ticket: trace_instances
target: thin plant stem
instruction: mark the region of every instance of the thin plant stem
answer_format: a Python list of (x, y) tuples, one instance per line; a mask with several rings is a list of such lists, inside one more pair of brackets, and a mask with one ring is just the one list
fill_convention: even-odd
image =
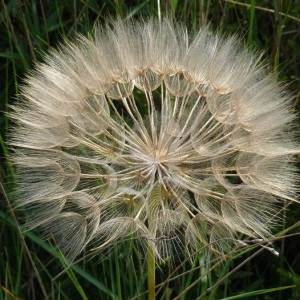
[(148, 247), (147, 261), (148, 263), (148, 300), (154, 300), (155, 298), (155, 255), (153, 247), (150, 244)]
[(161, 11), (160, 0), (157, 0), (158, 15), (158, 20), (161, 21)]
[[(251, 4), (244, 3), (232, 0), (224, 0), (224, 1), (229, 3), (234, 4), (241, 6), (248, 7), (246, 8), (251, 8)], [(289, 14), (284, 13), (279, 11), (278, 14), (279, 15), (283, 16), (297, 22), (300, 22), (300, 19)], [(259, 6), (256, 5), (255, 8), (256, 10), (260, 10), (266, 12), (272, 13), (276, 13), (276, 10)]]

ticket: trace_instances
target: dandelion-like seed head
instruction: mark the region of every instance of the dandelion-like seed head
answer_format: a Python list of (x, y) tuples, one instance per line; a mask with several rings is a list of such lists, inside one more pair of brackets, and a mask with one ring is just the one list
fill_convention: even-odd
[(164, 258), (185, 249), (194, 250), (205, 248), (217, 254), (228, 253), (236, 244), (241, 234), (254, 238), (269, 238), (272, 226), (279, 221), (275, 214), (283, 200), (294, 200), (297, 189), (295, 172), (291, 163), (293, 154), (300, 152), (294, 141), (290, 100), (258, 64), (258, 58), (241, 47), (235, 37), (222, 38), (219, 34), (212, 35), (209, 28), (202, 28), (194, 38), (190, 37), (185, 26), (174, 23), (167, 18), (160, 22), (153, 19), (138, 22), (117, 20), (98, 28), (92, 40), (79, 36), (76, 42), (68, 42), (57, 51), (52, 51), (43, 64), (38, 64), (33, 75), (28, 77), (22, 90), (21, 101), (13, 107), (12, 117), (17, 122), (10, 139), (15, 150), (14, 159), (19, 175), (19, 199), (16, 205), (26, 207), (30, 228), (38, 227), (47, 235), (51, 235), (71, 260), (87, 247), (97, 252), (120, 240), (133, 237), (150, 246), (158, 258)]

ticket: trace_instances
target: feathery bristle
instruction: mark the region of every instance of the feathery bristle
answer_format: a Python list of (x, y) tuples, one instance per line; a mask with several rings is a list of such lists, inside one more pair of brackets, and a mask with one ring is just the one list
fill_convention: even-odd
[(291, 125), (294, 118), (289, 98), (262, 68), (257, 65), (258, 57), (246, 51), (235, 37), (223, 38), (218, 34), (212, 35), (209, 28), (202, 28), (194, 38), (189, 36), (186, 27), (166, 19), (160, 22), (153, 19), (138, 22), (118, 20), (97, 29), (92, 41), (80, 35), (74, 43), (68, 42), (57, 51), (53, 49), (43, 64), (38, 64), (33, 75), (27, 77), (21, 96), (22, 100), (14, 106), (11, 116), (15, 121), (10, 143), (15, 149), (14, 159), (19, 175), (18, 200), (16, 206), (27, 208), (29, 228), (40, 227), (46, 236), (52, 235), (69, 258), (74, 259), (86, 246), (98, 252), (119, 240), (133, 235), (153, 248), (158, 258), (164, 258), (181, 249), (197, 249), (208, 247), (214, 253), (227, 253), (238, 244), (237, 235), (241, 233), (253, 238), (267, 238), (271, 236), (271, 229), (280, 219), (275, 215), (283, 200), (294, 200), (298, 190), (297, 177), (292, 164), (292, 156), (299, 151)]

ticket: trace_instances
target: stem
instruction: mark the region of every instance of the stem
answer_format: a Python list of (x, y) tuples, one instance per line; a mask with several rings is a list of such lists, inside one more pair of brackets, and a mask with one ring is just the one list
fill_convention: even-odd
[(154, 300), (155, 298), (155, 255), (153, 247), (150, 244), (148, 247), (147, 261), (148, 259), (148, 300)]

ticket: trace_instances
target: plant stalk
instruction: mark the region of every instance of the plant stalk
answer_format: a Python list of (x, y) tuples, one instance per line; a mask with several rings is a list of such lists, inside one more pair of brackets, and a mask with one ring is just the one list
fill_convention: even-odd
[(148, 260), (148, 300), (154, 300), (155, 298), (155, 255), (153, 247), (150, 244), (148, 247), (147, 262)]

